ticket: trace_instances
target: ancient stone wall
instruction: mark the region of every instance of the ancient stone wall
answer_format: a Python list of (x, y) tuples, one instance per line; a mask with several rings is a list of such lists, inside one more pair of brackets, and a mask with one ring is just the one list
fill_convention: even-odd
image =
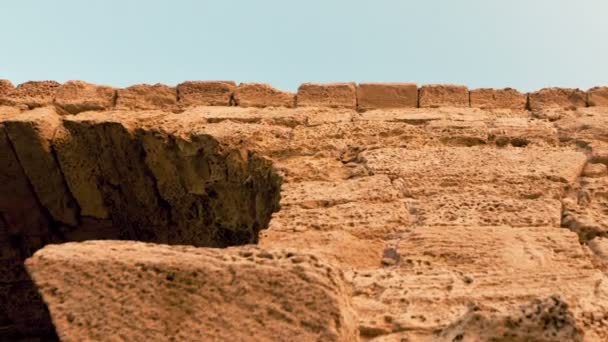
[[(443, 340), (568, 340), (601, 341), (608, 339), (608, 168), (608, 92), (601, 86), (588, 90), (548, 88), (527, 94), (511, 89), (469, 89), (465, 86), (400, 83), (361, 83), (303, 84), (295, 95), (264, 84), (223, 81), (187, 81), (175, 87), (164, 85), (136, 85), (121, 89), (80, 82), (28, 82), (14, 87), (9, 81), (0, 82), (0, 339), (54, 338), (53, 328), (63, 340), (102, 339), (116, 332), (124, 339), (245, 339), (254, 334), (261, 339), (330, 340)], [(147, 242), (103, 241), (78, 242), (88, 240), (133, 240)]]
[(91, 84), (81, 81), (69, 81), (63, 84), (52, 81), (30, 81), (14, 87), (9, 80), (0, 80), (0, 105), (34, 108), (51, 104), (69, 114), (92, 110), (148, 110), (153, 109), (179, 111), (195, 106), (285, 107), (317, 107), (350, 108), (362, 111), (377, 109), (411, 108), (466, 107), (489, 109), (505, 108), (519, 110), (571, 109), (592, 106), (608, 106), (608, 87), (595, 87), (585, 91), (569, 88), (545, 88), (529, 93), (523, 93), (511, 88), (498, 89), (484, 88), (469, 90), (466, 86), (458, 85), (436, 84), (418, 86), (414, 83), (305, 83), (300, 86), (296, 94), (279, 90), (265, 83), (242, 83), (238, 85), (233, 81), (186, 81), (174, 87), (158, 84), (139, 84), (120, 89)]

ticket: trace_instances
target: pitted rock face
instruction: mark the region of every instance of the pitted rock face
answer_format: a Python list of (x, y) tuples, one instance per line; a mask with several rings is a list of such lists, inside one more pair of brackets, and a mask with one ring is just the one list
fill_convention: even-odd
[[(105, 340), (118, 336), (122, 339), (136, 341), (162, 341), (169, 337), (179, 340), (231, 341), (259, 340), (324, 341), (351, 341), (357, 339), (357, 328), (342, 273), (313, 256), (282, 250), (263, 250), (253, 247), (222, 249), (205, 249), (183, 246), (168, 246), (119, 241), (90, 241), (47, 246), (27, 261), (27, 266), (36, 283), (43, 284), (40, 290), (50, 308), (61, 341)], [(137, 290), (129, 289), (136, 284)]]
[[(431, 108), (401, 108), (356, 110), (357, 88), (352, 84), (308, 87), (309, 106), (263, 108), (228, 106), (176, 107), (159, 110), (111, 110), (59, 116), (51, 107), (27, 111), (23, 106), (1, 109), (0, 236), (3, 272), (0, 320), (3, 336), (42, 336), (52, 324), (21, 262), (41, 247), (53, 243), (99, 239), (141, 240), (155, 243), (221, 247), (258, 242), (254, 259), (245, 262), (240, 253), (249, 253), (251, 246), (212, 250), (146, 244), (145, 253), (131, 241), (49, 246), (28, 263), (64, 339), (110, 334), (101, 325), (84, 323), (113, 318), (68, 314), (72, 308), (84, 313), (83, 303), (140, 317), (152, 327), (179, 316), (187, 323), (198, 314), (187, 305), (177, 305), (146, 290), (145, 283), (169, 291), (186, 304), (189, 287), (200, 289), (192, 303), (213, 306), (217, 312), (230, 312), (231, 321), (207, 316), (200, 320), (211, 340), (238, 336), (239, 331), (266, 338), (260, 326), (265, 320), (302, 339), (349, 340), (361, 339), (431, 341), (445, 339), (568, 340), (600, 341), (608, 339), (608, 295), (605, 245), (605, 186), (608, 144), (605, 107), (552, 106), (534, 112), (520, 109), (455, 107), (470, 94), (461, 87), (437, 86), (427, 93)], [(140, 256), (164, 271), (168, 266), (156, 254), (182, 267), (178, 273), (195, 267), (212, 271), (211, 284), (187, 277), (176, 289), (138, 269)], [(144, 277), (120, 277), (122, 303), (114, 307), (88, 289), (116, 287), (104, 268)], [(323, 268), (304, 273), (274, 251), (285, 248), (325, 266), (345, 274), (345, 281)], [(86, 280), (82, 292), (54, 290), (45, 281), (69, 279), (72, 290)], [(286, 307), (254, 306), (283, 296)], [(130, 320), (112, 319), (112, 330), (128, 329)], [(182, 336), (165, 326), (159, 339)], [(61, 264), (72, 270), (92, 270), (62, 277)], [(499, 102), (507, 95), (490, 93), (481, 98)], [(148, 320), (150, 311), (168, 319)], [(194, 262), (201, 254), (210, 257), (200, 264)], [(263, 322), (251, 321), (251, 309)], [(232, 291), (246, 288), (250, 296)], [(143, 337), (148, 331), (130, 329)], [(235, 328), (233, 322), (250, 322)], [(310, 323), (313, 311), (319, 320)]]

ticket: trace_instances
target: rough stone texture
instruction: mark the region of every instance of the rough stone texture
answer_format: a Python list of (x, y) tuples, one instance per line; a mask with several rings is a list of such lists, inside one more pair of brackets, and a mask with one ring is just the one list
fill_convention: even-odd
[(359, 110), (364, 110), (388, 108), (414, 108), (418, 106), (418, 89), (416, 83), (362, 83), (357, 85), (357, 105)]
[(242, 107), (285, 107), (290, 108), (295, 106), (295, 95), (291, 93), (279, 90), (267, 84), (259, 83), (242, 83), (235, 89), (234, 96), (235, 104)]
[(20, 164), (12, 144), (7, 135), (4, 121), (17, 115), (21, 112), (17, 108), (0, 107), (0, 252), (0, 340), (13, 340), (21, 338), (34, 337), (53, 338), (52, 325), (48, 313), (34, 285), (30, 280), (22, 264), (23, 260), (35, 251), (53, 240), (49, 233), (49, 221), (38, 201)]
[(48, 209), (54, 220), (70, 226), (77, 226), (77, 207), (65, 183), (63, 175), (55, 158), (55, 153), (51, 145), (52, 140), (56, 131), (61, 124), (60, 118), (53, 107), (46, 107), (24, 112), (11, 119), (4, 121), (8, 135), (13, 145), (19, 160), (41, 204)]
[(605, 171), (605, 165), (600, 164), (604, 167), (602, 173), (593, 172), (592, 174), (587, 174), (579, 179), (579, 181), (562, 201), (563, 205), (563, 212), (562, 225), (578, 233), (582, 241), (589, 240), (597, 236), (606, 236), (608, 233), (608, 218), (605, 211), (608, 207), (608, 177)]
[(180, 105), (187, 106), (228, 106), (232, 104), (232, 97), (236, 87), (235, 81), (188, 81), (182, 83), (177, 86), (177, 89)]
[(606, 165), (605, 164), (597, 163), (588, 163), (585, 167), (583, 171), (582, 176), (587, 177), (603, 177), (607, 175), (608, 174), (608, 170)]
[[(419, 226), (404, 229), (390, 245), (396, 262), (380, 269), (349, 272), (355, 288), (354, 305), (361, 319), (360, 330), (362, 337), (371, 338), (381, 336), (391, 340), (440, 341), (453, 341), (462, 332), (468, 341), (486, 340), (483, 336), (496, 336), (506, 330), (511, 338), (528, 335), (533, 340), (560, 341), (559, 337), (585, 338), (588, 342), (606, 339), (606, 325), (600, 321), (606, 316), (607, 287), (604, 274), (593, 267), (591, 260), (580, 245), (575, 234), (566, 230), (549, 227), (526, 228), (496, 227), (435, 227)], [(484, 330), (466, 323), (474, 308), (485, 308), (503, 319), (485, 318), (495, 322)], [(447, 337), (440, 340), (437, 335), (441, 330)], [(559, 301), (545, 298), (559, 296)], [(515, 322), (505, 326), (509, 318)], [(480, 339), (471, 338), (481, 332)]]
[(587, 90), (587, 100), (589, 106), (595, 106), (608, 107), (608, 87), (595, 87)]
[(54, 81), (30, 81), (18, 85), (6, 94), (2, 95), (0, 92), (0, 105), (5, 105), (20, 106), (26, 108), (33, 108), (40, 107), (52, 104), (57, 90), (61, 84)]
[(356, 87), (355, 83), (330, 83), (326, 84), (304, 83), (298, 89), (296, 100), (298, 107), (305, 107), (309, 106), (318, 107), (347, 108), (356, 108), (357, 102), (356, 91)]
[(269, 251), (251, 247), (233, 248), (227, 250), (203, 249), (181, 246), (172, 247), (134, 242), (91, 241), (46, 247), (27, 261), (27, 266), (51, 311), (59, 337), (64, 341), (103, 340), (118, 338), (126, 340), (159, 341), (169, 336), (178, 340), (234, 341), (256, 340), (329, 341), (352, 341), (357, 339), (356, 319), (349, 303), (350, 298), (341, 273), (313, 256), (283, 250)]
[(480, 89), (475, 89), (470, 91), (470, 103), (471, 107), (486, 108), (508, 108), (522, 110), (526, 108), (527, 100), (527, 96), (524, 94), (512, 88), (499, 89), (485, 88)]
[(177, 97), (176, 88), (167, 86), (162, 84), (156, 84), (152, 85), (144, 84), (140, 84), (117, 90), (116, 99), (116, 108), (123, 109), (133, 109), (137, 110), (156, 109), (173, 109), (177, 104)]
[(527, 304), (521, 306), (518, 310), (514, 310), (507, 315), (496, 314), (491, 310), (473, 306), (470, 311), (459, 320), (441, 331), (435, 339), (439, 341), (563, 341), (584, 341), (584, 332), (577, 324), (567, 304), (558, 296), (551, 296), (544, 299), (536, 299)]
[(81, 81), (69, 81), (58, 87), (55, 99), (55, 105), (71, 114), (75, 114), (86, 111), (95, 110), (107, 110), (113, 108), (115, 97), (115, 90), (111, 87), (91, 84)]
[(8, 80), (2, 79), (0, 79), (0, 97), (5, 95), (11, 92), (14, 88), (13, 84)]
[(565, 88), (543, 88), (543, 89), (528, 94), (529, 107), (532, 111), (536, 111), (548, 108), (573, 109), (580, 107), (585, 107), (587, 102), (585, 93), (579, 89)]
[(428, 107), (434, 108), (439, 107), (469, 107), (469, 92), (467, 86), (453, 85), (431, 84), (432, 85), (424, 85), (420, 88), (419, 99), (419, 106), (423, 108)]
[[(114, 110), (58, 116), (50, 109), (26, 110), (23, 106), (0, 109), (0, 274), (9, 276), (0, 277), (0, 340), (51, 335), (49, 316), (21, 262), (46, 244), (95, 239), (124, 239), (203, 246), (225, 246), (257, 242), (263, 250), (270, 250), (282, 277), (291, 274), (273, 251), (287, 247), (296, 255), (312, 254), (346, 275), (345, 291), (333, 291), (335, 284), (324, 289), (345, 298), (334, 306), (344, 313), (352, 300), (360, 339), (381, 341), (524, 340), (608, 341), (608, 263), (605, 254), (608, 147), (608, 116), (604, 107), (548, 108), (533, 112), (521, 109), (456, 107), (369, 109), (317, 107), (275, 108), (204, 106), (163, 110)], [(153, 252), (155, 260), (171, 260), (183, 270), (217, 264), (219, 274), (228, 274), (242, 264), (232, 250), (210, 250), (178, 247), (147, 246), (153, 250), (170, 250), (173, 256)], [(121, 242), (109, 242), (89, 255), (110, 266), (96, 267), (72, 256), (54, 259), (55, 267), (91, 267), (88, 273), (49, 274), (56, 278), (110, 279), (104, 270), (129, 265), (121, 262)], [(67, 226), (58, 221), (53, 201), (43, 201), (36, 188), (50, 185), (57, 166), (77, 206), (77, 226)], [(259, 263), (253, 261), (246, 276), (233, 278), (233, 284), (214, 281), (207, 284), (216, 294), (229, 293), (234, 284), (246, 284), (251, 289), (284, 288)], [(182, 336), (172, 330), (154, 330), (164, 319), (155, 319), (147, 330), (133, 329), (128, 323), (149, 314), (145, 306), (124, 306), (134, 314), (118, 318), (83, 316), (112, 321), (121, 330), (159, 334), (161, 341)], [(248, 339), (265, 339), (266, 329), (242, 330), (214, 315), (214, 329), (203, 329), (213, 340), (246, 331)], [(269, 321), (281, 320), (280, 327), (292, 336), (311, 336), (301, 322), (265, 311)], [(143, 294), (157, 278), (141, 276), (132, 288), (117, 280), (110, 283), (124, 294)], [(285, 296), (291, 307), (317, 311), (329, 302)], [(179, 295), (154, 297), (159, 308), (176, 308), (165, 298), (183, 298), (187, 291), (176, 290)], [(187, 261), (206, 252), (220, 258), (201, 264)], [(88, 296), (84, 305), (104, 308), (104, 297)], [(78, 303), (77, 291), (62, 292), (64, 303)], [(48, 170), (49, 182), (43, 185), (32, 170)], [(53, 315), (66, 317), (64, 307), (50, 306)], [(237, 304), (242, 296), (232, 296), (221, 302)], [(91, 334), (104, 334), (103, 324), (89, 330)], [(338, 331), (338, 323), (315, 332)], [(215, 311), (232, 309), (211, 301)], [(23, 158), (30, 149), (41, 157)], [(141, 274), (130, 267), (125, 276)], [(200, 299), (212, 292), (196, 291)], [(67, 245), (66, 250), (74, 251), (78, 245)], [(104, 280), (94, 286), (110, 286)], [(188, 314), (179, 321), (190, 322)]]

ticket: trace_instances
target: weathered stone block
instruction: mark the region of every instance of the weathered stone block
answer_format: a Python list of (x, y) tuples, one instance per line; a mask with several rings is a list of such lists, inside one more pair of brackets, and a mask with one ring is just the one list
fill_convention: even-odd
[(29, 81), (19, 85), (13, 89), (10, 89), (10, 86), (5, 85), (5, 90), (9, 91), (2, 97), (0, 91), (0, 105), (24, 106), (30, 108), (40, 107), (52, 104), (57, 90), (61, 84), (55, 81)]
[(237, 105), (243, 107), (286, 107), (290, 108), (295, 106), (295, 95), (289, 92), (281, 91), (267, 84), (259, 83), (242, 83), (235, 89), (234, 98)]
[(421, 87), (419, 95), (419, 107), (469, 107), (469, 92), (467, 86), (454, 85), (433, 84), (429, 85), (425, 85)]
[(293, 251), (265, 250), (253, 247), (214, 249), (161, 245), (122, 241), (90, 241), (47, 246), (26, 261), (26, 265), (50, 310), (59, 338), (64, 341), (101, 340), (117, 335), (127, 340), (199, 340), (232, 341), (246, 340), (353, 341), (358, 339), (356, 321), (350, 303), (350, 295), (341, 272), (315, 257)]
[(480, 89), (475, 89), (470, 91), (470, 103), (471, 107), (484, 108), (506, 108), (522, 110), (526, 108), (527, 99), (526, 95), (512, 88), (497, 89), (487, 88)]
[(302, 107), (307, 107), (311, 106), (316, 107), (336, 107), (355, 108), (357, 103), (356, 94), (356, 87), (355, 83), (332, 83), (326, 84), (304, 83), (299, 88), (297, 94), (297, 106)]
[(418, 89), (416, 83), (362, 83), (357, 86), (357, 95), (358, 109), (365, 110), (387, 108), (404, 108), (417, 107), (418, 103)]
[(529, 106), (531, 110), (535, 111), (548, 108), (552, 108), (571, 109), (579, 107), (586, 107), (586, 94), (579, 89), (565, 88), (558, 88), (554, 87), (552, 88), (544, 88), (535, 92), (529, 93)]
[(95, 110), (107, 110), (113, 107), (115, 91), (111, 86), (96, 85), (81, 81), (68, 81), (57, 89), (55, 100), (55, 105), (69, 113), (74, 114), (86, 111)]
[(588, 106), (597, 106), (608, 107), (608, 86), (604, 87), (596, 87), (592, 88), (587, 91), (588, 101)]
[(176, 89), (162, 84), (149, 85), (147, 84), (138, 84), (122, 89), (118, 89), (117, 92), (116, 107), (120, 109), (135, 109), (139, 110), (146, 109), (170, 109), (176, 107), (177, 103), (177, 96)]
[(231, 105), (231, 101), (236, 85), (234, 81), (189, 81), (181, 83), (177, 87), (180, 106), (227, 106)]

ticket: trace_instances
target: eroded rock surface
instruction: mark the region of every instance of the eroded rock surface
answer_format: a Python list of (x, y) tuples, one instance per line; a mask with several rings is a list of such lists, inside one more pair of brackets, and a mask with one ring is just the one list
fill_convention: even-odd
[(64, 341), (103, 340), (162, 341), (170, 337), (176, 340), (234, 341), (260, 341), (279, 340), (302, 341), (353, 341), (358, 335), (348, 290), (345, 286), (342, 273), (313, 256), (282, 250), (264, 250), (253, 247), (222, 249), (208, 249), (180, 246), (153, 245), (136, 242), (101, 241), (47, 246), (27, 261), (27, 266), (51, 311), (59, 337)]
[[(515, 93), (470, 93), (483, 108), (467, 108), (470, 94), (465, 87), (433, 86), (426, 91), (428, 108), (401, 108), (356, 110), (356, 87), (350, 83), (329, 86), (309, 85), (299, 91), (296, 108), (273, 108), (209, 106), (147, 110), (120, 109), (63, 116), (50, 108), (5, 107), (1, 112), (2, 178), (8, 191), (0, 194), (3, 262), (17, 272), (4, 288), (5, 311), (0, 313), (4, 325), (17, 332), (44, 321), (44, 307), (27, 300), (27, 305), (7, 295), (15, 284), (32, 285), (20, 263), (45, 244), (94, 239), (120, 239), (219, 247), (257, 242), (262, 251), (287, 248), (298, 254), (312, 254), (346, 276), (344, 284), (325, 287), (324, 294), (337, 300), (324, 303), (309, 301), (314, 308), (326, 307), (333, 317), (345, 317), (351, 302), (357, 338), (345, 319), (313, 330), (267, 312), (268, 318), (286, 331), (343, 339), (390, 341), (481, 340), (602, 341), (608, 339), (608, 287), (606, 251), (606, 166), (608, 162), (608, 113), (604, 106), (580, 107), (576, 90), (563, 103), (563, 91), (547, 90), (537, 96), (543, 105), (531, 112), (520, 108), (522, 97)], [(53, 255), (52, 267), (89, 267), (97, 273), (90, 279), (109, 277), (100, 265), (121, 267), (126, 274), (136, 263), (118, 263), (119, 249), (135, 261), (139, 254), (120, 242), (105, 242), (105, 249), (91, 243), (48, 247), (31, 260), (32, 271), (46, 298), (53, 295), (36, 273), (59, 280), (59, 276), (44, 272), (44, 254)], [(241, 260), (236, 251), (143, 245), (146, 251), (167, 250), (173, 260), (193, 260), (202, 255), (218, 264), (217, 292), (228, 291), (234, 286), (219, 279)], [(250, 286), (260, 279), (292, 275), (290, 263), (272, 253), (272, 273), (255, 260), (246, 262), (249, 274), (236, 277)], [(138, 279), (126, 277), (120, 292), (129, 310), (147, 311), (135, 305), (144, 287)], [(236, 327), (222, 320), (213, 336), (229, 338), (253, 326)], [(195, 87), (202, 99), (207, 95), (225, 99), (228, 91)], [(68, 306), (50, 305), (52, 317), (67, 317)], [(75, 321), (61, 323), (62, 331), (85, 331)], [(88, 305), (104, 299), (84, 290)], [(61, 292), (64, 300), (84, 309), (68, 292)], [(60, 189), (49, 197), (41, 196), (50, 184)], [(202, 290), (195, 292), (202, 304), (211, 294)], [(513, 108), (492, 108), (500, 102), (514, 103)], [(128, 321), (116, 319), (116, 329), (128, 327)], [(98, 334), (104, 331), (89, 325), (86, 333)], [(272, 339), (263, 329), (251, 335)], [(202, 266), (185, 261), (181, 270)], [(75, 288), (85, 278), (69, 278)], [(48, 181), (35, 174), (48, 169)], [(260, 291), (259, 299), (276, 298)], [(310, 279), (300, 279), (305, 290)]]

